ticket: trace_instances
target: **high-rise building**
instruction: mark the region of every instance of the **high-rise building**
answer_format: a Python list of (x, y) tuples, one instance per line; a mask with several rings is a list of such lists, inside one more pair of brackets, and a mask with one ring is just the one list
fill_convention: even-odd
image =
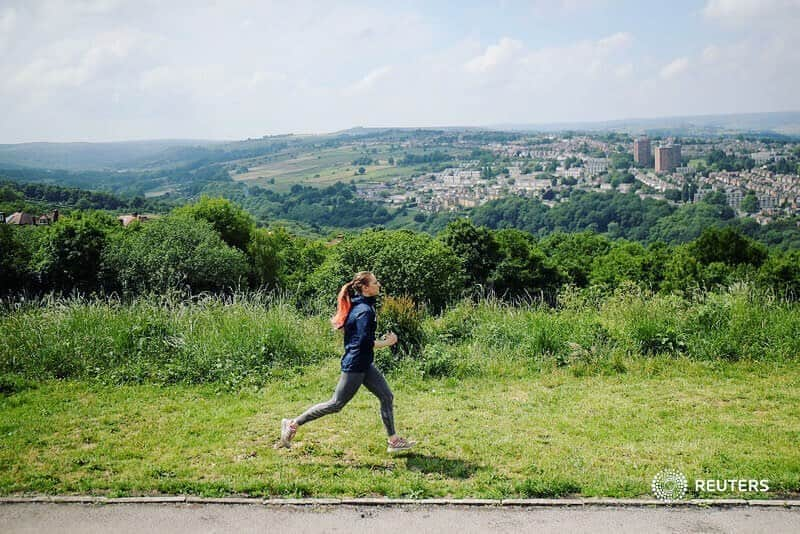
[(680, 166), (681, 162), (681, 149), (680, 145), (668, 145), (664, 146), (655, 147), (655, 172), (669, 172)]
[(650, 139), (646, 138), (639, 138), (634, 140), (634, 145), (633, 154), (635, 163), (640, 165), (649, 167), (651, 164), (651, 150)]

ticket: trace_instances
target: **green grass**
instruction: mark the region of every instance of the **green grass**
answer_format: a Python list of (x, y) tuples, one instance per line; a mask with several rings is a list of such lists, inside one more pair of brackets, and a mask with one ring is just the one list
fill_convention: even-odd
[(125, 305), (114, 299), (100, 300), (72, 299), (28, 308), (0, 316), (0, 373), (11, 373), (33, 378), (94, 378), (113, 383), (137, 383), (216, 382), (234, 388), (245, 384), (260, 383), (274, 373), (320, 360), (336, 353), (336, 338), (325, 318), (318, 316), (303, 316), (286, 302), (264, 295), (257, 294), (230, 298), (202, 297), (191, 303), (155, 298), (144, 299)]
[(0, 494), (37, 493), (131, 495), (159, 493), (185, 493), (211, 496), (235, 494), (294, 496), (523, 497), (576, 495), (626, 497), (647, 496), (653, 475), (667, 467), (681, 470), (690, 479), (767, 478), (772, 492), (751, 497), (777, 496), (800, 491), (800, 371), (793, 365), (759, 362), (700, 362), (682, 358), (657, 357), (625, 359), (626, 373), (579, 376), (557, 365), (532, 371), (524, 362), (509, 360), (495, 363), (502, 372), (488, 377), (424, 379), (414, 369), (401, 369), (391, 375), (399, 431), (421, 440), (416, 452), (394, 458), (386, 454), (377, 400), (362, 390), (343, 411), (301, 427), (293, 450), (274, 449), (281, 417), (295, 415), (313, 403), (329, 397), (338, 375), (337, 361), (331, 359), (257, 388), (225, 391), (213, 386), (107, 386), (96, 382), (48, 381), (19, 386), (16, 392), (0, 398)]
[(84, 493), (118, 495), (169, 493), (303, 496), (518, 497), (579, 495), (627, 497), (648, 496), (651, 478), (663, 468), (674, 468), (693, 479), (769, 479), (770, 494), (730, 494), (726, 496), (771, 497), (800, 493), (800, 369), (799, 304), (780, 302), (741, 284), (721, 293), (699, 294), (690, 298), (650, 294), (629, 286), (608, 297), (570, 290), (561, 294), (557, 310), (537, 305), (511, 306), (495, 300), (457, 303), (440, 316), (423, 317), (424, 346), (401, 361), (380, 350), (376, 360), (395, 391), (397, 428), (422, 442), (414, 454), (388, 457), (376, 399), (362, 391), (343, 412), (303, 426), (293, 450), (274, 449), (281, 417), (295, 416), (311, 404), (329, 398), (338, 376), (339, 335), (330, 332), (327, 313), (304, 315), (283, 300), (261, 295), (197, 298), (188, 302), (156, 296), (131, 303), (75, 298), (6, 307), (0, 317), (0, 493)]
[[(241, 163), (248, 166), (249, 172), (231, 175), (235, 181), (245, 181), (272, 189), (277, 192), (288, 192), (294, 184), (322, 187), (332, 185), (338, 182), (349, 182), (354, 179), (357, 183), (365, 182), (384, 181), (399, 178), (408, 178), (417, 171), (417, 167), (406, 167), (390, 166), (383, 164), (365, 165), (365, 175), (355, 175), (360, 165), (353, 165), (352, 162), (364, 153), (360, 150), (354, 150), (352, 146), (348, 146), (300, 153), (290, 152), (276, 156), (269, 162), (252, 163), (242, 159)], [(379, 154), (368, 154), (373, 158), (385, 162), (392, 153), (382, 149)], [(274, 179), (274, 183), (270, 183), (269, 179)]]

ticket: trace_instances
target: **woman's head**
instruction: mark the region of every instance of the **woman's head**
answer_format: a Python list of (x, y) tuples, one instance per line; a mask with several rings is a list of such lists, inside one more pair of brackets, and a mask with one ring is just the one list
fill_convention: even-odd
[(351, 298), (356, 295), (362, 295), (367, 297), (378, 296), (381, 286), (374, 274), (368, 271), (363, 271), (355, 274), (352, 280), (342, 286), (337, 297), (337, 310), (335, 314), (331, 319), (331, 322), (336, 329), (342, 328), (346, 320), (352, 305)]

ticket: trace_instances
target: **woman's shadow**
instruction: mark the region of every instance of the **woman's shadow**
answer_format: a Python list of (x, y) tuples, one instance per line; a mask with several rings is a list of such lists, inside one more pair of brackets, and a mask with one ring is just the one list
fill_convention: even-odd
[(465, 479), (470, 477), (480, 469), (479, 465), (468, 462), (462, 460), (414, 453), (409, 453), (398, 458), (406, 460), (406, 466), (409, 471), (414, 471), (428, 474), (433, 473), (442, 475), (449, 478)]

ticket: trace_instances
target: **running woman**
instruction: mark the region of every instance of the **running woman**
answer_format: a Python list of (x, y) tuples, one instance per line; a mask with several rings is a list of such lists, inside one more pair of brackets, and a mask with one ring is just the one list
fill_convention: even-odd
[(388, 436), (387, 452), (397, 452), (410, 449), (415, 443), (397, 435), (395, 431), (393, 412), (393, 395), (384, 377), (374, 365), (374, 349), (392, 346), (398, 341), (396, 334), (389, 332), (380, 340), (375, 339), (377, 323), (374, 304), (382, 286), (372, 273), (364, 271), (356, 274), (351, 281), (342, 286), (337, 299), (337, 311), (330, 321), (335, 329), (344, 329), (344, 354), (341, 361), (341, 374), (332, 398), (328, 401), (313, 406), (295, 419), (283, 419), (281, 423), (281, 445), (289, 449), (299, 426), (329, 414), (339, 412), (353, 397), (362, 384), (379, 399), (381, 416)]

